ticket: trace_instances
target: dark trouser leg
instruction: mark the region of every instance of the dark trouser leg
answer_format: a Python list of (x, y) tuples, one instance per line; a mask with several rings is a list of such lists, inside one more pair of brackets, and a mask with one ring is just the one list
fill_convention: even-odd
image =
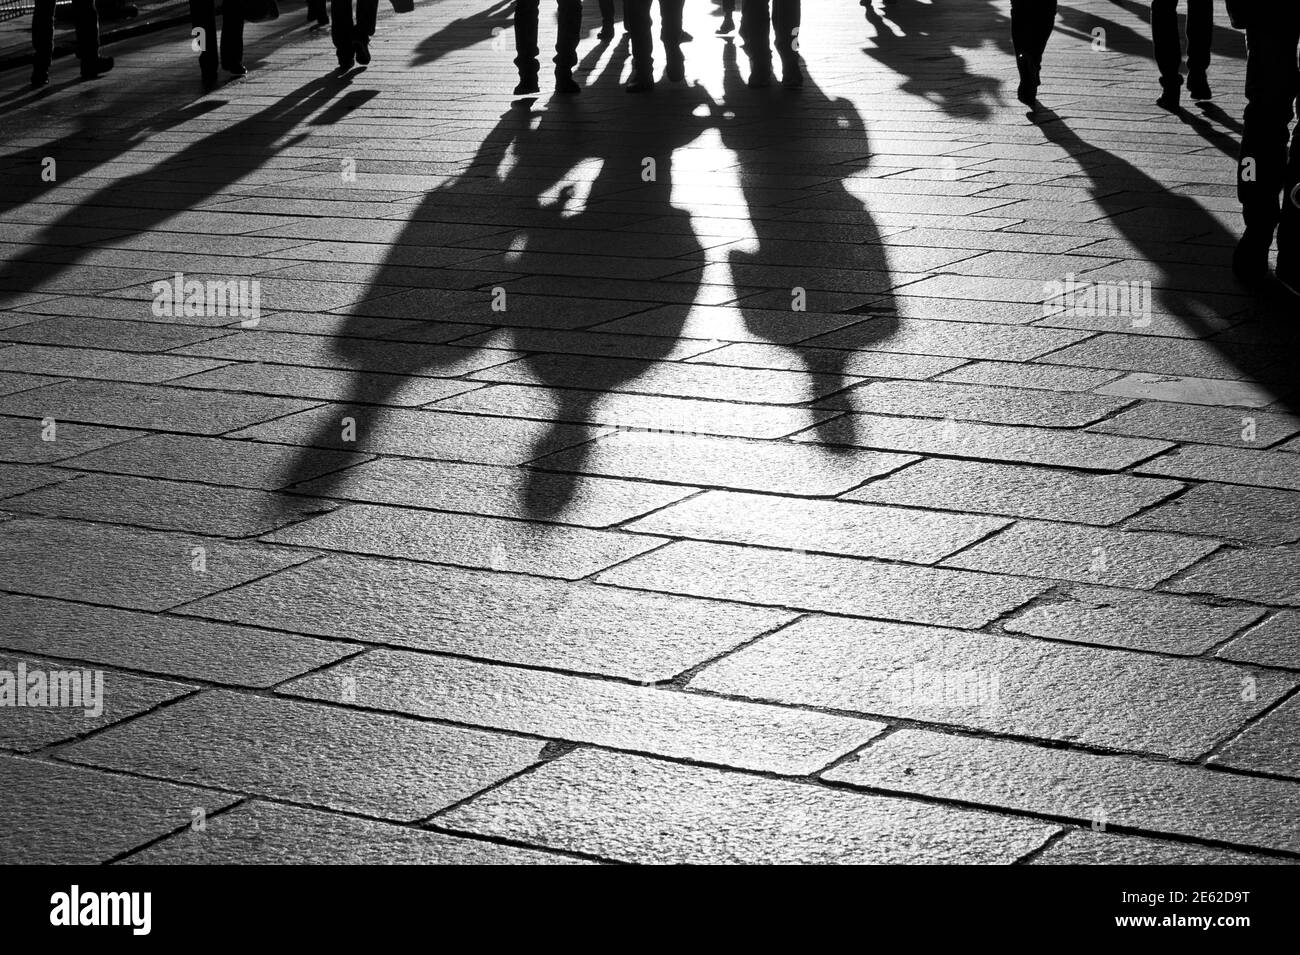
[(1265, 243), (1270, 240), (1281, 216), (1280, 201), (1286, 192), (1285, 202), (1291, 206), (1286, 217), (1286, 230), (1290, 242), (1300, 239), (1296, 229), (1297, 211), (1289, 195), (1300, 177), (1300, 157), (1294, 140), (1288, 162), (1288, 142), (1297, 94), (1300, 90), (1300, 69), (1297, 65), (1297, 47), (1300, 43), (1300, 18), (1299, 14), (1283, 27), (1273, 24), (1249, 29), (1247, 35), (1248, 52), (1244, 125), (1238, 174), (1238, 196), (1241, 201), (1246, 228), (1252, 233), (1254, 241)]
[(745, 51), (750, 60), (752, 67), (769, 72), (771, 65), (771, 51), (769, 45), (769, 38), (771, 19), (768, 0), (741, 0), (742, 19), (739, 31)]
[(351, 54), (354, 32), (352, 5), (352, 0), (331, 0), (331, 37), (336, 50), (341, 53)]
[(1161, 85), (1167, 90), (1180, 88), (1183, 83), (1181, 73), (1182, 49), (1177, 17), (1178, 0), (1152, 0), (1151, 9), (1151, 26), (1155, 59), (1160, 73)]
[(35, 0), (32, 24), (32, 39), (35, 58), (37, 67), (48, 68), (52, 57), (54, 26), (55, 4), (54, 0)]
[(1210, 63), (1214, 11), (1213, 0), (1188, 0), (1187, 19), (1187, 64), (1189, 74), (1206, 74)]
[(220, 56), (222, 64), (229, 67), (241, 65), (243, 57), (243, 43), (244, 13), (243, 0), (224, 0), (223, 7), (220, 46)]
[(772, 0), (772, 24), (774, 35), (774, 45), (783, 60), (797, 53), (797, 39), (801, 21), (801, 0)]
[(661, 26), (660, 37), (665, 49), (665, 53), (669, 66), (682, 64), (684, 59), (681, 49), (681, 42), (684, 0), (659, 0), (659, 7)]
[(539, 13), (539, 0), (517, 0), (514, 12), (514, 28), (516, 52), (515, 62), (521, 79), (530, 78), (535, 79), (539, 71), (538, 25)]
[(1013, 44), (1022, 81), (1030, 81), (1036, 86), (1044, 52), (1054, 26), (1057, 9), (1056, 0), (1011, 0), (1011, 23)]
[(201, 30), (200, 41), (202, 45), (199, 57), (201, 72), (205, 78), (215, 78), (217, 71), (217, 52), (218, 48), (214, 0), (190, 0), (189, 6), (192, 26)]
[(577, 50), (581, 32), (582, 10), (582, 0), (557, 0), (557, 29), (556, 52), (554, 60), (557, 74), (568, 75), (578, 63)]
[(634, 71), (648, 78), (653, 74), (653, 42), (651, 28), (650, 0), (624, 0), (624, 23), (630, 35)]
[(378, 0), (356, 0), (356, 23), (354, 29), (354, 38), (364, 42), (374, 35), (376, 29), (378, 5)]
[(99, 22), (94, 0), (74, 0), (73, 7), (76, 36), (76, 50), (78, 58), (84, 61), (93, 61), (99, 57)]
[(319, 23), (325, 16), (327, 8), (326, 0), (308, 0), (307, 5), (309, 16), (311, 19)]
[(599, 0), (599, 10), (603, 24), (610, 25), (614, 23), (616, 17), (615, 10), (615, 0)]

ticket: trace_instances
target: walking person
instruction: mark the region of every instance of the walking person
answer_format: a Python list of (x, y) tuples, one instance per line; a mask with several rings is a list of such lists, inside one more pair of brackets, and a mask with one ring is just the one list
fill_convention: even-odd
[(1238, 193), (1246, 229), (1233, 255), (1233, 271), (1243, 282), (1256, 283), (1268, 275), (1270, 248), (1276, 231), (1278, 250), (1276, 277), (1292, 292), (1300, 296), (1300, 124), (1292, 131), (1300, 88), (1300, 4), (1238, 2), (1227, 5), (1235, 27), (1245, 27), (1247, 36), (1246, 104), (1238, 170)]
[[(1178, 0), (1151, 0), (1151, 26), (1155, 58), (1160, 74), (1162, 93), (1156, 104), (1167, 110), (1178, 110), (1183, 77), (1181, 73), (1183, 48), (1179, 31), (1177, 11)], [(1211, 41), (1213, 30), (1213, 0), (1187, 0), (1186, 32), (1187, 36), (1187, 86), (1189, 94), (1196, 100), (1207, 100), (1213, 98), (1207, 77), (1211, 54)]]
[(750, 75), (746, 85), (752, 88), (770, 87), (773, 78), (771, 48), (769, 44), (769, 32), (782, 64), (782, 85), (787, 88), (800, 88), (803, 84), (803, 76), (799, 61), (798, 38), (801, 21), (801, 0), (769, 0), (753, 0), (742, 0), (741, 6), (742, 18), (739, 32), (750, 63)]
[[(517, 0), (514, 15), (514, 27), (516, 50), (515, 64), (518, 70), (519, 81), (514, 91), (514, 95), (525, 95), (539, 92), (539, 0)], [(578, 61), (577, 52), (582, 20), (582, 0), (556, 0), (557, 18), (556, 54), (553, 61), (555, 66), (555, 89), (558, 94), (571, 95), (579, 93), (581, 89), (573, 78), (572, 72)]]
[[(636, 93), (651, 90), (654, 85), (653, 42), (651, 19), (651, 0), (624, 0), (625, 24), (631, 36), (632, 71), (626, 86), (628, 92)], [(660, 38), (665, 50), (666, 63), (665, 78), (672, 82), (681, 82), (685, 79), (684, 58), (681, 48), (683, 37), (682, 27), (684, 0), (658, 0), (660, 20)]]
[(222, 7), (222, 26), (219, 43), (216, 22), (215, 0), (190, 0), (189, 6), (192, 26), (202, 31), (200, 35), (201, 46), (199, 60), (202, 79), (205, 86), (210, 88), (216, 84), (218, 77), (218, 63), (232, 75), (243, 76), (248, 72), (243, 63), (243, 34), (245, 19), (245, 0), (224, 0)]
[[(76, 39), (76, 53), (80, 63), (80, 74), (83, 80), (93, 79), (112, 69), (114, 60), (99, 54), (99, 22), (94, 0), (72, 0)], [(53, 51), (55, 0), (35, 0), (32, 24), (32, 36), (34, 59), (30, 83), (34, 89), (48, 84)]]
[(1022, 103), (1031, 107), (1037, 106), (1037, 96), (1041, 81), (1041, 66), (1044, 53), (1054, 27), (1057, 13), (1057, 0), (1011, 0), (1011, 30), (1019, 77), (1017, 97)]
[(369, 39), (375, 34), (378, 6), (378, 0), (356, 0), (355, 21), (353, 15), (353, 0), (331, 0), (330, 17), (331, 21), (331, 34), (340, 71), (350, 69), (354, 64), (364, 66), (370, 63)]

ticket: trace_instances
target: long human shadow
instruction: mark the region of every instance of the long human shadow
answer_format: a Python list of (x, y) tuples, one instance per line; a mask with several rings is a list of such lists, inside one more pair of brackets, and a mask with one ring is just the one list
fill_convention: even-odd
[[(892, 282), (887, 247), (867, 208), (844, 186), (844, 178), (869, 168), (869, 140), (864, 123), (849, 99), (828, 97), (808, 70), (802, 90), (797, 95), (778, 90), (748, 91), (738, 68), (735, 44), (728, 41), (724, 49), (724, 99), (731, 118), (720, 125), (722, 143), (743, 160), (738, 172), (758, 246), (752, 251), (737, 248), (729, 254), (732, 276), (737, 289), (752, 288), (757, 277), (802, 268), (814, 269), (823, 255), (850, 253), (849, 260), (834, 260), (833, 267), (880, 277), (869, 293), (873, 318), (858, 325), (854, 347), (865, 350), (896, 333), (898, 325), (890, 289)], [(790, 220), (769, 217), (766, 195), (789, 189), (788, 170), (833, 171), (816, 198), (830, 198), (829, 208), (857, 213), (855, 242), (839, 244), (826, 252), (806, 250), (803, 241), (791, 239)], [(849, 384), (846, 365), (853, 351), (820, 348), (814, 353), (793, 348), (808, 375), (832, 379), (824, 388), (810, 388), (810, 400), (842, 392)], [(772, 310), (746, 304), (764, 299), (747, 295), (739, 303), (747, 328), (758, 338), (771, 329)], [(823, 149), (827, 128), (836, 128), (838, 141), (857, 144), (861, 150), (852, 160)], [(828, 448), (833, 453), (854, 442), (845, 438), (843, 420), (835, 426), (836, 443)], [(815, 421), (814, 431), (823, 436), (834, 416)], [(817, 226), (810, 222), (803, 231), (809, 240), (816, 241)], [(778, 154), (790, 159), (784, 163), (773, 161)], [(797, 323), (799, 312), (791, 312), (790, 322)]]
[[(147, 233), (172, 217), (193, 209), (198, 203), (257, 170), (272, 153), (273, 142), (292, 130), (346, 87), (347, 77), (325, 76), (303, 84), (270, 107), (197, 140), (148, 169), (119, 180), (111, 181), (44, 227), (30, 246), (55, 245), (59, 228), (85, 224), (85, 209), (109, 206), (136, 211), (129, 226), (113, 225), (129, 235)], [(81, 256), (94, 250), (90, 247), (74, 249), (57, 261), (10, 261), (0, 266), (0, 302), (6, 292), (30, 292), (39, 290), (79, 264)], [(171, 194), (158, 191), (157, 183), (164, 180), (172, 170), (189, 188)], [(285, 145), (290, 145), (306, 137), (304, 131)], [(192, 176), (197, 169), (212, 176)]]
[[(1224, 260), (1222, 293), (1239, 296), (1241, 290), (1229, 276), (1228, 265), (1235, 237), (1194, 199), (1172, 192), (1128, 161), (1084, 140), (1062, 117), (1047, 109), (1037, 114), (1037, 123), (1045, 138), (1067, 152), (1090, 179), (1094, 205), (1111, 216), (1106, 221), (1120, 230), (1146, 261), (1161, 271), (1151, 284), (1164, 312), (1176, 318), (1248, 380), (1264, 386), (1292, 412), (1300, 412), (1296, 369), (1300, 368), (1300, 332), (1294, 321), (1296, 302), (1273, 284), (1259, 289), (1245, 310), (1216, 300), (1195, 288), (1206, 273), (1204, 268), (1169, 258), (1169, 236), (1132, 215), (1131, 192), (1136, 191), (1160, 195), (1159, 211), (1168, 226), (1206, 246), (1222, 249)], [(1240, 323), (1224, 331), (1222, 321), (1241, 319)], [(1115, 179), (1126, 184), (1124, 189), (1115, 189)]]
[[(395, 241), (387, 259), (370, 281), (375, 289), (410, 286), (411, 250), (436, 239), (439, 222), (463, 223), (465, 208), (508, 209), (513, 220), (525, 223), (494, 236), (503, 273), (556, 276), (556, 255), (571, 254), (576, 263), (595, 253), (614, 273), (606, 279), (640, 282), (645, 276), (635, 266), (662, 260), (665, 272), (695, 276), (671, 283), (673, 294), (657, 305), (662, 324), (655, 336), (639, 338), (635, 357), (626, 354), (611, 362), (592, 358), (579, 373), (551, 353), (520, 348), (516, 337), (532, 325), (520, 312), (507, 280), (505, 311), (493, 311), (490, 304), (496, 279), (490, 271), (474, 291), (482, 301), (476, 305), (459, 301), (450, 325), (471, 324), (497, 348), (517, 347), (527, 383), (545, 390), (553, 403), (528, 455), (529, 459), (575, 444), (571, 425), (599, 421), (598, 403), (674, 351), (698, 290), (704, 255), (687, 210), (672, 204), (673, 154), (711, 127), (713, 113), (703, 89), (690, 86), (633, 109), (590, 111), (579, 101), (558, 97), (538, 119), (526, 100), (510, 108), (483, 141), (463, 174), (428, 194)], [(370, 318), (354, 313), (339, 331), (334, 350), (354, 373), (343, 401), (361, 432), (380, 433), (395, 409), (393, 398), (412, 376), (460, 375), (457, 366), (476, 353), (483, 341), (455, 346), (382, 342), (377, 351)], [(575, 492), (587, 443), (572, 447), (566, 473), (523, 471), (523, 504), (530, 515), (545, 519), (561, 514)], [(620, 208), (635, 202), (642, 221), (656, 221), (656, 235), (616, 227), (607, 206)], [(305, 442), (310, 446), (355, 449), (343, 442), (336, 422), (328, 419)], [(628, 55), (625, 42), (610, 56), (596, 82), (616, 85)], [(576, 269), (557, 287), (563, 298), (583, 299), (587, 282)], [(600, 164), (584, 200), (566, 174)], [(328, 494), (348, 481), (346, 470), (313, 481), (312, 492)], [(293, 469), (295, 481), (317, 476), (305, 455)], [(440, 316), (425, 317), (430, 339), (439, 340)], [(656, 176), (649, 182), (641, 177), (646, 157), (656, 159)], [(565, 252), (568, 246), (582, 242), (590, 250), (593, 235), (599, 243), (595, 252)], [(438, 291), (439, 269), (430, 268), (425, 290)], [(581, 73), (600, 55), (603, 45), (584, 58)], [(656, 260), (656, 248), (672, 250)], [(453, 281), (445, 291), (464, 290)]]
[(513, 40), (509, 33), (513, 22), (511, 15), (516, 0), (498, 0), (490, 6), (467, 16), (453, 19), (418, 43), (408, 64), (413, 67), (431, 64), (447, 55), (481, 42), (485, 36), (493, 36), (512, 49)]
[(1007, 53), (1011, 52), (1009, 42), (1010, 21), (990, 0), (967, 0), (960, 9), (960, 25), (969, 24), (970, 30), (961, 30), (955, 17), (935, 12), (935, 5), (891, 4), (880, 10), (873, 4), (864, 5), (865, 17), (875, 31), (873, 45), (863, 49), (866, 54), (904, 79), (899, 89), (935, 104), (950, 116), (965, 119), (985, 119), (993, 112), (989, 101), (999, 101), (1003, 78), (970, 71), (960, 49), (977, 49), (991, 38)]

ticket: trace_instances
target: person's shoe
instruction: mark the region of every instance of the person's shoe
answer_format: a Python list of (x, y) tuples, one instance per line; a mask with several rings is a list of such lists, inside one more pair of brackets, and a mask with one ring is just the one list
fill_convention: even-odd
[(751, 61), (750, 75), (747, 81), (747, 86), (752, 89), (766, 88), (771, 86), (773, 77), (772, 78), (771, 63), (755, 63)]
[(1200, 101), (1210, 100), (1214, 97), (1208, 82), (1207, 76), (1204, 72), (1190, 73), (1187, 80), (1187, 89), (1193, 100)]
[(797, 56), (782, 57), (782, 86), (787, 89), (801, 89), (804, 83), (804, 78)]
[(1038, 84), (1022, 79), (1017, 88), (1017, 99), (1025, 105), (1031, 108), (1035, 108), (1039, 105), (1038, 96)]
[(679, 42), (684, 43), (693, 41), (693, 35), (683, 29), (680, 32)]
[(625, 86), (626, 93), (640, 93), (647, 92), (653, 89), (654, 85), (653, 75), (650, 69), (634, 68)]
[(569, 70), (557, 70), (555, 76), (555, 89), (557, 94), (564, 95), (575, 95), (581, 93), (581, 87), (573, 78)]
[(49, 63), (36, 62), (33, 66), (30, 82), (31, 88), (36, 89), (48, 85), (49, 81)]
[(601, 40), (610, 40), (614, 37), (615, 31), (614, 23), (611, 19), (610, 21), (604, 21), (597, 36)]
[(81, 60), (80, 75), (83, 80), (90, 80), (110, 71), (113, 67), (115, 60), (111, 57), (97, 57)]
[(222, 66), (225, 70), (235, 76), (242, 76), (247, 75), (248, 71), (246, 67), (240, 62), (235, 62), (223, 61)]
[(358, 39), (354, 41), (354, 55), (356, 63), (362, 66), (368, 65), (371, 61), (371, 55), (368, 46), (368, 39)]
[(1156, 105), (1162, 109), (1171, 112), (1178, 112), (1180, 109), (1180, 93), (1178, 89), (1166, 89), (1156, 101)]
[(336, 53), (339, 71), (342, 72), (351, 69), (355, 64), (355, 59), (354, 52), (350, 49), (345, 50), (339, 49)]
[(666, 67), (665, 74), (665, 78), (669, 81), (675, 83), (685, 82), (684, 62), (672, 62)]
[(538, 76), (536, 72), (530, 73), (520, 73), (519, 80), (512, 93), (517, 96), (536, 94), (540, 92)]
[(1236, 278), (1245, 285), (1253, 285), (1262, 281), (1267, 277), (1269, 268), (1269, 251), (1271, 244), (1271, 236), (1264, 236), (1258, 232), (1247, 228), (1235, 248), (1232, 257), (1232, 270)]

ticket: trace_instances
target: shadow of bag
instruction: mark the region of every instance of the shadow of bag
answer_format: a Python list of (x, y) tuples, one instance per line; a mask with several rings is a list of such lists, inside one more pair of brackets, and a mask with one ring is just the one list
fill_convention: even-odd
[(392, 7), (396, 13), (408, 13), (413, 11), (415, 5), (414, 0), (390, 0)]
[(279, 19), (280, 13), (276, 0), (243, 0), (245, 20), (249, 22), (261, 22)]

